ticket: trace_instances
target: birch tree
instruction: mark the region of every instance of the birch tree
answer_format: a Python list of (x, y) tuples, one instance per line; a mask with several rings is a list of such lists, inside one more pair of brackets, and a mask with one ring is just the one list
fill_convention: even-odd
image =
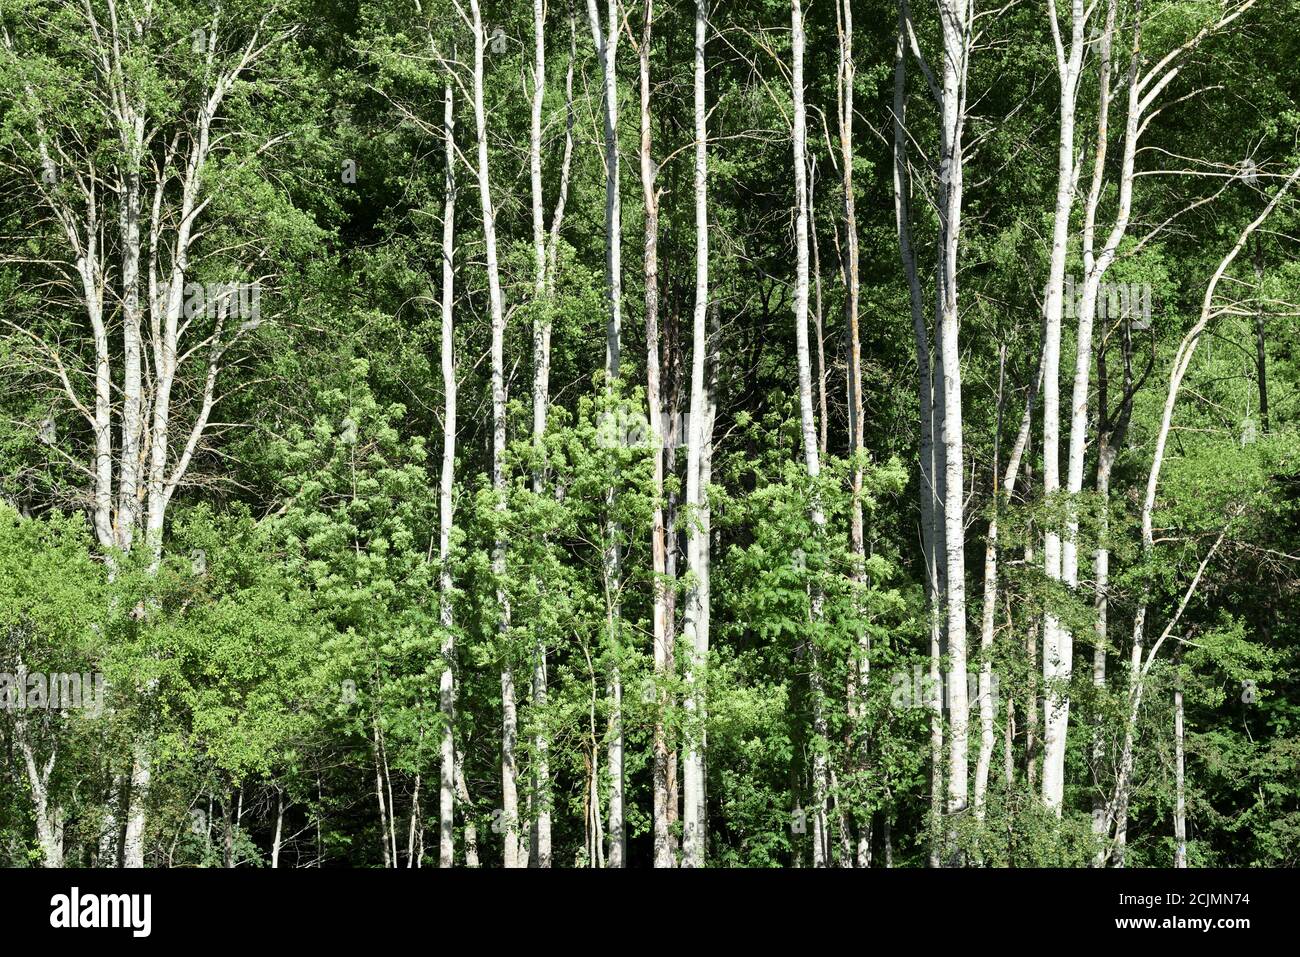
[[(602, 97), (606, 198), (605, 202), (607, 326), (605, 371), (608, 387), (612, 389), (620, 376), (622, 307), (621, 221), (620, 162), (618, 148), (618, 98), (616, 56), (621, 21), (619, 0), (609, 0), (605, 23), (602, 27), (597, 0), (586, 0), (590, 25), (602, 72)], [(609, 611), (609, 630), (614, 661), (610, 685), (611, 710), (608, 761), (611, 784), (609, 808), (609, 867), (624, 867), (626, 854), (624, 778), (624, 736), (622, 710), (621, 645), (622, 616), (617, 596), (621, 590), (621, 559), (617, 528), (612, 520), (608, 523), (605, 562), (609, 593), (614, 596)], [(607, 499), (612, 511), (613, 490)]]
[(454, 821), (457, 760), (454, 737), (456, 648), (452, 602), (453, 578), (451, 563), (451, 537), (454, 519), (453, 504), (457, 426), (457, 386), (454, 344), (455, 213), (456, 197), (455, 165), (456, 161), (454, 93), (452, 83), (445, 85), (443, 129), (445, 174), (442, 232), (441, 332), (440, 359), (444, 393), (442, 452), (439, 492), (439, 621), (443, 631), (441, 650), (442, 668), (439, 680), (439, 700), (442, 723), (440, 739), (439, 842), (439, 867), (454, 867)]
[[(1050, 503), (1060, 490), (1059, 461), (1060, 410), (1059, 387), (1064, 284), (1071, 221), (1080, 167), (1075, 146), (1076, 113), (1088, 24), (1094, 8), (1079, 0), (1071, 0), (1067, 46), (1055, 0), (1049, 0), (1048, 11), (1060, 88), (1056, 195), (1045, 307), (1045, 331), (1043, 397), (1043, 495)], [(1072, 637), (1050, 606), (1044, 611), (1042, 668), (1044, 691), (1042, 798), (1045, 805), (1059, 816), (1063, 794), (1065, 744), (1069, 713), (1068, 685), (1072, 676)], [(1048, 580), (1062, 580), (1062, 542), (1060, 530), (1050, 521), (1044, 532), (1044, 568)], [(1090, 362), (1090, 353), (1081, 361)]]
[(710, 542), (707, 527), (700, 527), (707, 489), (702, 474), (704, 445), (711, 441), (706, 384), (706, 354), (708, 347), (709, 272), (708, 161), (705, 54), (709, 16), (708, 0), (696, 0), (694, 24), (694, 180), (696, 259), (692, 347), (690, 416), (686, 471), (687, 549), (688, 574), (683, 635), (688, 654), (687, 678), (689, 689), (686, 707), (692, 721), (684, 758), (682, 867), (698, 868), (704, 866), (706, 815), (704, 769), (705, 675), (709, 646), (707, 590)]
[[(839, 54), (837, 68), (837, 110), (844, 209), (846, 300), (845, 304), (849, 341), (848, 398), (851, 452), (857, 460), (852, 475), (853, 500), (850, 532), (851, 546), (858, 564), (852, 576), (858, 588), (866, 588), (866, 552), (862, 499), (866, 449), (863, 394), (862, 349), (859, 325), (860, 269), (859, 238), (853, 176), (856, 66), (853, 49), (853, 19), (852, 0), (839, 0), (836, 10)], [(856, 724), (861, 719), (866, 697), (870, 672), (870, 639), (864, 632), (859, 638), (854, 661), (850, 719)], [(871, 850), (870, 826), (868, 822), (861, 827), (856, 848), (856, 862), (859, 867), (869, 867)], [(822, 435), (827, 431), (824, 372), (825, 364), (824, 359), (818, 364), (821, 371)], [(859, 743), (858, 763), (866, 765), (865, 740)], [(818, 343), (821, 347), (820, 321), (818, 321)]]
[[(473, 75), (473, 106), (476, 130), (477, 176), (483, 224), (491, 322), (491, 378), (493, 435), (492, 448), (492, 485), (497, 497), (496, 511), (502, 515), (506, 510), (507, 481), (505, 471), (506, 437), (505, 318), (498, 260), (495, 211), (490, 184), (486, 112), (484, 101), (484, 60), (486, 33), (478, 0), (470, 0), (474, 46)], [(513, 654), (510, 648), (510, 604), (504, 585), (506, 566), (506, 542), (499, 537), (493, 546), (492, 569), (497, 580), (498, 634), (501, 642), (502, 762), (502, 814), (505, 868), (515, 868), (524, 864), (525, 849), (519, 837), (519, 816), (516, 753), (518, 726)]]
[(644, 262), (647, 405), (650, 443), (653, 456), (651, 546), (653, 582), (652, 632), (656, 711), (653, 744), (653, 814), (654, 866), (661, 869), (674, 866), (669, 788), (670, 754), (664, 715), (669, 703), (664, 685), (668, 682), (673, 623), (669, 615), (667, 553), (663, 500), (665, 493), (665, 462), (659, 319), (660, 302), (658, 248), (660, 189), (658, 184), (659, 166), (653, 154), (651, 101), (653, 89), (650, 64), (654, 16), (654, 0), (645, 0), (642, 15), (642, 30), (638, 49), (640, 112), (640, 172), (644, 205)]

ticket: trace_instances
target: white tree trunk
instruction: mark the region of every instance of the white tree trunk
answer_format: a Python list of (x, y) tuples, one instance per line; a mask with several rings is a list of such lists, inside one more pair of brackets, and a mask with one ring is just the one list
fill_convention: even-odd
[(653, 37), (654, 0), (645, 0), (639, 53), (640, 131), (640, 168), (645, 210), (644, 261), (647, 403), (650, 442), (653, 456), (653, 501), (651, 536), (653, 605), (652, 626), (656, 708), (653, 744), (653, 829), (654, 867), (669, 868), (675, 865), (670, 828), (669, 781), (670, 752), (664, 715), (669, 703), (666, 690), (673, 624), (668, 615), (667, 584), (667, 548), (663, 507), (665, 472), (659, 319), (658, 240), (659, 194), (657, 183), (658, 165), (652, 155), (650, 54)]
[[(544, 442), (549, 406), (549, 376), (551, 325), (547, 242), (544, 222), (541, 147), (543, 105), (545, 94), (545, 0), (533, 0), (534, 38), (534, 57), (529, 149), (534, 255), (535, 259), (533, 341), (534, 382), (533, 387), (533, 438), (538, 456), (533, 475), (533, 493), (543, 495), (545, 485)], [(531, 825), (530, 863), (537, 868), (551, 867), (551, 828), (549, 742), (541, 720), (537, 718), (538, 729), (533, 738), (532, 772), (535, 808)], [(532, 707), (538, 717), (544, 714), (548, 698), (547, 649), (544, 638), (539, 637), (534, 645), (531, 696)]]
[[(795, 250), (796, 272), (793, 300), (797, 350), (799, 401), (805, 465), (809, 479), (815, 484), (820, 474), (819, 443), (815, 416), (810, 341), (808, 328), (809, 296), (808, 186), (807, 177), (806, 110), (804, 96), (804, 27), (800, 0), (791, 0), (792, 41), (792, 84), (793, 114), (792, 133), (796, 212), (795, 221)], [(819, 670), (820, 656), (810, 637), (811, 687), (815, 740), (813, 754), (814, 867), (822, 867), (829, 863), (829, 830), (827, 822), (829, 791), (829, 770), (826, 754), (827, 740), (826, 703)], [(824, 537), (825, 516), (815, 493), (810, 510), (815, 536)], [(819, 584), (813, 582), (811, 589), (811, 616), (815, 626), (822, 616), (822, 598)]]
[(709, 304), (708, 165), (705, 84), (705, 49), (708, 21), (708, 0), (696, 0), (694, 66), (694, 122), (695, 144), (694, 179), (696, 243), (696, 282), (693, 325), (690, 414), (686, 474), (687, 544), (688, 577), (683, 634), (690, 657), (687, 670), (688, 689), (686, 708), (691, 721), (684, 762), (683, 805), (683, 867), (695, 868), (704, 866), (704, 754), (703, 725), (705, 720), (704, 667), (707, 661), (709, 642), (706, 592), (708, 571), (709, 541), (706, 529), (701, 528), (704, 488), (701, 475), (702, 453), (708, 424), (705, 372), (708, 343), (707, 318)]
[(1174, 690), (1175, 754), (1175, 809), (1174, 814), (1175, 868), (1184, 868), (1188, 866), (1187, 851), (1185, 795), (1184, 703), (1182, 687), (1180, 683)]
[[(1043, 420), (1044, 499), (1050, 502), (1059, 493), (1060, 431), (1060, 355), (1064, 298), (1064, 279), (1071, 217), (1080, 167), (1075, 152), (1075, 115), (1085, 41), (1085, 13), (1083, 0), (1071, 0), (1070, 35), (1068, 50), (1062, 37), (1055, 0), (1049, 0), (1049, 23), (1056, 49), (1057, 70), (1060, 83), (1057, 186), (1045, 311), (1044, 413)], [(1065, 749), (1069, 712), (1068, 686), (1072, 672), (1072, 637), (1052, 610), (1049, 602), (1043, 617), (1044, 736), (1042, 802), (1059, 817), (1063, 798)], [(1051, 581), (1062, 581), (1062, 537), (1055, 523), (1049, 522), (1044, 533), (1044, 571)]]
[(942, 150), (939, 181), (940, 261), (938, 272), (938, 296), (943, 403), (942, 434), (944, 465), (943, 511), (947, 586), (946, 602), (947, 616), (949, 739), (947, 812), (950, 816), (966, 809), (968, 802), (968, 736), (969, 716), (966, 633), (963, 416), (959, 337), (958, 268), (963, 192), (963, 148), (967, 74), (970, 54), (972, 5), (970, 0), (943, 0), (941, 5), (944, 57), (942, 88)]
[(444, 197), (442, 241), (441, 336), (440, 358), (444, 392), (443, 441), (439, 493), (439, 621), (443, 631), (441, 646), (442, 668), (439, 681), (439, 705), (441, 714), (439, 804), (439, 867), (448, 868), (454, 866), (454, 833), (455, 785), (457, 766), (454, 736), (456, 647), (452, 606), (453, 579), (450, 560), (455, 472), (457, 401), (453, 310), (454, 304), (454, 237), (456, 192), (455, 171), (456, 154), (454, 136), (455, 122), (453, 85), (448, 81), (444, 91)]
[[(504, 362), (505, 319), (499, 273), (495, 213), (491, 195), (484, 93), (484, 51), (486, 39), (479, 0), (470, 0), (474, 39), (473, 106), (476, 126), (477, 173), (483, 223), (492, 333), (491, 367), (493, 419), (492, 480), (497, 499), (496, 510), (502, 514), (506, 509), (507, 485), (505, 471), (507, 401)], [(506, 566), (506, 543), (499, 539), (493, 546), (492, 567), (497, 581), (498, 635), (502, 645), (501, 686), (502, 714), (502, 829), (504, 846), (503, 861), (506, 868), (520, 867), (525, 851), (519, 839), (519, 816), (516, 759), (517, 713), (513, 655), (509, 647), (511, 609), (504, 585)]]

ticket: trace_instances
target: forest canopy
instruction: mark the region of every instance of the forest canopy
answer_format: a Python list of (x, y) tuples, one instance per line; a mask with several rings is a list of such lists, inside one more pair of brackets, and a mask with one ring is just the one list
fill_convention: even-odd
[(1247, 867), (1300, 862), (1300, 0), (690, 0), (0, 0), (0, 776), (0, 861), (9, 867)]

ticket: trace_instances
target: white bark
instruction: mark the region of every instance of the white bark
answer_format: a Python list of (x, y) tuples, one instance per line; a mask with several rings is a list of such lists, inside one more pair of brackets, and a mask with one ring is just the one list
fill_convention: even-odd
[[(860, 459), (865, 456), (865, 435), (861, 341), (859, 325), (860, 270), (859, 243), (853, 175), (854, 152), (853, 135), (855, 114), (854, 97), (856, 69), (853, 51), (853, 23), (852, 0), (837, 0), (838, 55), (837, 98), (844, 203), (846, 312), (849, 335), (849, 365), (848, 378), (851, 451)], [(853, 498), (850, 535), (852, 549), (857, 564), (852, 573), (857, 588), (865, 588), (865, 539), (862, 497), (864, 473), (860, 460), (852, 474)], [(870, 639), (865, 632), (859, 635), (850, 673), (850, 720), (856, 725), (861, 721), (868, 687), (870, 663)], [(863, 824), (857, 839), (856, 862), (859, 867), (869, 867), (871, 849), (870, 824)], [(821, 412), (822, 447), (824, 453), (827, 422), (825, 394), (825, 361), (822, 357)], [(867, 760), (865, 736), (861, 737), (855, 755), (856, 762), (864, 768)], [(818, 322), (819, 357), (823, 342)], [(820, 317), (820, 286), (818, 282), (818, 313)]]
[(37, 760), (35, 749), (28, 733), (27, 719), (21, 709), (14, 712), (13, 740), (21, 754), (31, 794), (38, 841), (41, 851), (42, 866), (49, 868), (62, 868), (64, 863), (63, 835), (65, 814), (63, 808), (53, 800), (50, 790), (50, 780), (55, 767), (58, 750), (56, 745), (52, 744), (47, 759), (42, 762)]
[(707, 439), (706, 352), (708, 347), (707, 324), (709, 302), (708, 167), (705, 85), (705, 50), (708, 22), (708, 0), (696, 0), (694, 66), (694, 122), (695, 144), (694, 177), (696, 249), (696, 282), (693, 325), (690, 416), (686, 474), (687, 544), (688, 577), (683, 635), (689, 655), (687, 671), (688, 691), (686, 707), (691, 720), (684, 763), (683, 808), (683, 868), (704, 866), (704, 755), (703, 726), (705, 719), (704, 667), (707, 661), (709, 642), (706, 592), (708, 573), (709, 545), (707, 530), (701, 527), (705, 489), (701, 473), (703, 448)]
[[(533, 437), (538, 457), (533, 476), (533, 492), (541, 496), (545, 484), (544, 443), (549, 403), (549, 378), (551, 326), (547, 245), (543, 209), (541, 142), (543, 108), (545, 93), (545, 0), (533, 0), (534, 36), (534, 58), (529, 147), (533, 238), (535, 256), (533, 342), (534, 379), (533, 398)], [(536, 867), (551, 867), (551, 821), (548, 737), (541, 725), (548, 698), (547, 649), (544, 638), (540, 636), (534, 645), (531, 702), (539, 728), (534, 734), (532, 770), (535, 808), (531, 828), (530, 863)]]
[[(605, 228), (606, 234), (606, 291), (608, 307), (606, 365), (607, 386), (611, 388), (620, 374), (621, 354), (622, 280), (621, 271), (621, 197), (619, 179), (620, 164), (618, 149), (618, 103), (616, 56), (621, 20), (618, 0), (609, 0), (606, 16), (607, 26), (603, 28), (596, 0), (586, 0), (593, 40), (602, 68), (602, 98), (604, 129), (604, 160), (606, 176)], [(608, 760), (611, 784), (609, 808), (609, 867), (624, 867), (626, 853), (621, 669), (618, 660), (620, 656), (621, 610), (617, 597), (621, 588), (621, 560), (617, 527), (611, 520), (606, 527), (605, 571), (608, 593), (611, 598), (608, 615), (611, 650), (614, 657), (609, 690), (611, 707)], [(607, 494), (607, 504), (613, 508), (613, 490)]]
[(958, 298), (958, 267), (963, 193), (964, 137), (967, 74), (969, 66), (973, 8), (972, 0), (942, 0), (940, 7), (944, 51), (942, 77), (941, 128), (942, 133), (938, 207), (940, 220), (938, 290), (943, 403), (942, 432), (944, 467), (943, 511), (947, 588), (946, 598), (947, 620), (949, 739), (947, 812), (950, 816), (966, 809), (968, 802), (968, 728), (966, 616), (965, 584), (964, 465)]
[[(804, 96), (804, 26), (800, 0), (791, 0), (792, 43), (792, 86), (793, 114), (792, 133), (796, 212), (795, 221), (795, 251), (796, 271), (793, 298), (797, 351), (799, 401), (805, 465), (810, 482), (816, 483), (820, 473), (819, 445), (815, 415), (810, 342), (808, 327), (809, 297), (808, 187), (807, 176), (806, 111)], [(826, 705), (819, 669), (819, 654), (810, 637), (811, 692), (814, 720), (813, 767), (814, 867), (826, 866), (830, 860), (827, 814), (829, 794), (829, 772), (826, 751), (827, 723), (824, 712)], [(825, 517), (815, 490), (810, 511), (815, 536), (824, 536)], [(822, 615), (820, 584), (810, 584), (812, 621), (816, 623)]]
[(1175, 807), (1174, 814), (1175, 868), (1184, 868), (1188, 867), (1187, 852), (1185, 794), (1184, 704), (1182, 687), (1180, 683), (1174, 690), (1175, 754)]
[(453, 583), (450, 556), (453, 525), (457, 406), (457, 388), (454, 345), (454, 234), (456, 196), (454, 127), (455, 121), (453, 85), (448, 81), (444, 93), (444, 197), (442, 242), (441, 339), (440, 356), (444, 392), (443, 441), (439, 493), (439, 620), (443, 633), (440, 650), (442, 666), (439, 682), (439, 701), (442, 724), (440, 739), (439, 834), (439, 867), (448, 868), (454, 865), (454, 835), (455, 785), (457, 766), (454, 736), (456, 647), (452, 603)]
[[(504, 459), (506, 451), (506, 390), (504, 360), (505, 319), (498, 262), (495, 211), (491, 195), (484, 93), (484, 57), (486, 38), (479, 0), (470, 0), (474, 36), (473, 101), (476, 129), (477, 175), (483, 224), (492, 332), (491, 367), (493, 419), (492, 482), (497, 498), (496, 511), (505, 513), (507, 488)], [(505, 868), (521, 867), (524, 850), (519, 839), (519, 817), (516, 758), (517, 730), (517, 713), (513, 655), (508, 647), (511, 610), (504, 586), (506, 566), (506, 542), (499, 540), (494, 543), (492, 559), (493, 574), (497, 579), (498, 635), (502, 644), (501, 687), (502, 713), (502, 815)]]
[[(1046, 340), (1044, 356), (1043, 483), (1044, 499), (1051, 502), (1060, 490), (1059, 461), (1060, 406), (1059, 379), (1064, 280), (1070, 226), (1080, 167), (1075, 151), (1075, 117), (1086, 38), (1085, 29), (1092, 7), (1085, 9), (1084, 0), (1070, 0), (1069, 45), (1065, 46), (1055, 0), (1049, 0), (1049, 23), (1056, 50), (1057, 71), (1060, 83), (1057, 188), (1045, 310)], [(1064, 785), (1064, 762), (1070, 703), (1067, 689), (1072, 673), (1072, 635), (1059, 621), (1049, 602), (1043, 617), (1044, 736), (1042, 798), (1047, 807), (1060, 816)], [(1057, 524), (1049, 521), (1044, 534), (1044, 559), (1046, 576), (1052, 581), (1062, 580), (1062, 538)], [(1085, 366), (1090, 360), (1090, 350), (1083, 359)]]
[(669, 868), (675, 865), (670, 827), (669, 784), (670, 753), (664, 719), (668, 703), (665, 687), (668, 677), (673, 622), (669, 619), (667, 592), (667, 548), (663, 505), (665, 475), (659, 317), (658, 240), (659, 190), (657, 183), (659, 168), (652, 154), (650, 61), (654, 12), (653, 0), (645, 0), (639, 53), (640, 129), (640, 169), (645, 211), (644, 260), (647, 401), (650, 441), (653, 457), (653, 503), (651, 537), (653, 581), (652, 627), (656, 709), (653, 744), (653, 815), (654, 867)]

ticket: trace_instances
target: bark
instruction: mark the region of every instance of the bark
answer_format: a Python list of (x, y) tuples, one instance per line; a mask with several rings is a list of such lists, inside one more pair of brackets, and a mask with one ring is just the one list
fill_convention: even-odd
[[(1064, 279), (1070, 226), (1080, 167), (1075, 152), (1075, 116), (1086, 40), (1085, 27), (1092, 8), (1085, 9), (1084, 0), (1070, 0), (1068, 49), (1063, 38), (1055, 0), (1049, 0), (1049, 23), (1056, 50), (1056, 63), (1060, 84), (1057, 186), (1045, 311), (1046, 337), (1044, 372), (1043, 457), (1043, 491), (1045, 500), (1052, 503), (1060, 491), (1060, 428), (1060, 354), (1064, 305)], [(1072, 635), (1060, 622), (1049, 601), (1044, 613), (1042, 663), (1044, 688), (1042, 801), (1059, 817), (1064, 787), (1064, 757), (1070, 705), (1068, 687), (1072, 672)], [(1044, 531), (1044, 559), (1046, 576), (1052, 581), (1062, 581), (1062, 535), (1057, 523), (1049, 521)], [(1086, 367), (1092, 355), (1080, 346), (1082, 364)]]
[(407, 868), (411, 869), (417, 866), (418, 859), (416, 850), (417, 844), (417, 833), (421, 832), (420, 815), (420, 794), (422, 779), (418, 771), (414, 780), (414, 787), (409, 818), (407, 841)]
[[(795, 224), (795, 247), (796, 273), (793, 298), (797, 351), (800, 412), (805, 465), (810, 483), (814, 486), (810, 512), (814, 536), (824, 537), (825, 519), (815, 487), (820, 474), (819, 444), (814, 409), (814, 395), (808, 322), (809, 302), (808, 184), (807, 175), (806, 112), (804, 97), (804, 26), (800, 0), (791, 0), (793, 125), (792, 132), (796, 211)], [(814, 867), (825, 867), (830, 861), (828, 821), (829, 771), (826, 751), (828, 746), (825, 695), (819, 670), (820, 660), (814, 637), (810, 639), (811, 689), (815, 737), (813, 754)], [(813, 636), (822, 616), (821, 585), (810, 583)]]
[(973, 7), (970, 0), (943, 0), (940, 6), (943, 38), (943, 61), (941, 95), (941, 156), (938, 191), (939, 229), (939, 262), (937, 281), (942, 377), (943, 512), (946, 583), (949, 733), (947, 815), (962, 813), (968, 806), (968, 726), (965, 567), (962, 382), (959, 345), (958, 268), (963, 195), (964, 135), (967, 72), (969, 65)]
[[(545, 0), (533, 0), (534, 38), (534, 56), (529, 149), (533, 239), (535, 260), (534, 279), (533, 359), (534, 365), (533, 404), (533, 437), (537, 458), (533, 474), (533, 494), (542, 495), (545, 484), (544, 440), (548, 413), (551, 322), (548, 271), (547, 236), (544, 223), (541, 150), (542, 120), (545, 91)], [(547, 649), (544, 637), (539, 634), (533, 649), (531, 700), (539, 729), (534, 735), (532, 770), (535, 809), (531, 824), (530, 863), (536, 867), (551, 867), (551, 829), (550, 780), (547, 733), (541, 729), (548, 696)]]
[[(1266, 313), (1262, 305), (1255, 315), (1256, 361), (1256, 375), (1262, 432), (1267, 434), (1270, 430), (1269, 396), (1267, 378), (1266, 343)], [(1258, 238), (1256, 238), (1255, 249), (1255, 270), (1256, 286), (1262, 291), (1264, 270), (1262, 248)]]
[(708, 23), (708, 0), (696, 0), (694, 63), (694, 182), (696, 249), (696, 273), (692, 353), (690, 415), (686, 473), (687, 546), (688, 578), (683, 636), (689, 655), (687, 670), (688, 694), (686, 706), (691, 723), (684, 762), (683, 811), (683, 867), (701, 868), (705, 862), (704, 735), (705, 707), (704, 674), (709, 647), (707, 580), (709, 555), (708, 529), (702, 521), (706, 488), (702, 475), (704, 445), (707, 438), (706, 352), (709, 297), (709, 255), (707, 118), (705, 92), (705, 51)]
[(644, 242), (644, 261), (647, 403), (650, 442), (653, 458), (651, 545), (653, 580), (652, 628), (656, 710), (653, 737), (653, 829), (654, 867), (667, 868), (674, 866), (669, 803), (670, 757), (664, 716), (669, 704), (666, 690), (672, 625), (667, 604), (667, 553), (663, 504), (665, 476), (659, 317), (658, 238), (659, 190), (657, 180), (659, 169), (652, 152), (651, 101), (652, 89), (650, 63), (654, 13), (653, 0), (645, 0), (639, 53), (640, 131), (640, 169), (645, 211)]
[(283, 792), (276, 788), (276, 813), (271, 855), (271, 869), (278, 869), (282, 846), (282, 841), (284, 810)]
[[(586, 0), (593, 39), (602, 68), (602, 93), (605, 173), (606, 178), (605, 230), (606, 234), (606, 290), (608, 309), (606, 347), (606, 384), (611, 390), (620, 374), (621, 356), (622, 280), (621, 263), (621, 200), (619, 180), (618, 127), (618, 97), (616, 67), (616, 53), (621, 19), (618, 0), (610, 0), (606, 16), (607, 24), (603, 28), (596, 0)], [(610, 520), (606, 529), (605, 570), (608, 592), (611, 597), (609, 624), (611, 650), (614, 658), (609, 689), (611, 708), (608, 759), (611, 786), (609, 808), (609, 867), (624, 867), (626, 853), (621, 669), (619, 663), (620, 654), (621, 612), (617, 597), (621, 589), (621, 560), (617, 526)], [(612, 489), (607, 493), (607, 503), (612, 511), (614, 494)]]
[(441, 336), (440, 355), (444, 394), (443, 439), (439, 492), (439, 619), (442, 635), (440, 650), (442, 665), (439, 681), (439, 704), (441, 715), (439, 801), (439, 867), (448, 868), (454, 865), (454, 823), (457, 765), (455, 746), (456, 647), (452, 603), (451, 539), (454, 519), (453, 502), (457, 424), (457, 387), (454, 339), (454, 277), (456, 181), (455, 176), (455, 118), (453, 85), (449, 81), (444, 88), (444, 196), (441, 265)]
[[(484, 94), (484, 52), (486, 36), (478, 0), (470, 0), (474, 39), (473, 105), (476, 129), (478, 187), (483, 223), (492, 333), (491, 356), (491, 385), (493, 413), (492, 480), (497, 499), (496, 509), (499, 514), (505, 513), (507, 488), (505, 471), (507, 402), (504, 361), (505, 320), (497, 254), (496, 217), (491, 194)], [(514, 676), (514, 655), (510, 647), (511, 608), (504, 586), (506, 566), (506, 542), (500, 538), (493, 545), (492, 566), (497, 583), (498, 635), (501, 644), (502, 756), (502, 813), (505, 868), (520, 867), (526, 852), (519, 839), (519, 818), (516, 753), (517, 737), (517, 709)]]
[(1188, 867), (1187, 850), (1185, 796), (1184, 701), (1181, 683), (1177, 683), (1174, 693), (1175, 776), (1175, 807), (1174, 814), (1175, 868), (1184, 868)]
[[(1127, 321), (1123, 326), (1123, 392), (1117, 411), (1112, 415), (1109, 410), (1109, 381), (1105, 342), (1099, 347), (1097, 358), (1098, 380), (1098, 404), (1096, 493), (1098, 506), (1098, 541), (1094, 556), (1095, 603), (1093, 682), (1099, 694), (1106, 688), (1107, 655), (1109, 648), (1110, 479), (1119, 450), (1123, 444), (1132, 411), (1134, 397), (1152, 368), (1151, 362), (1138, 380), (1133, 378), (1131, 328)], [(1093, 775), (1095, 792), (1092, 813), (1092, 830), (1099, 847), (1093, 866), (1104, 866), (1106, 855), (1104, 846), (1107, 836), (1107, 804), (1101, 779), (1101, 770), (1106, 751), (1101, 717), (1098, 713), (1094, 723), (1092, 750)]]
[(42, 866), (49, 868), (60, 868), (64, 866), (64, 851), (63, 840), (65, 813), (62, 807), (54, 801), (50, 792), (50, 780), (56, 764), (58, 749), (53, 745), (45, 762), (38, 762), (28, 731), (27, 719), (20, 711), (15, 712), (13, 740), (22, 756), (31, 795)]
[[(477, 869), (479, 865), (477, 834), (476, 826), (471, 817), (466, 815), (464, 825), (464, 838), (466, 866), (472, 869)], [(467, 809), (471, 809), (471, 804), (464, 773), (464, 763), (463, 752), (457, 750), (455, 758), (455, 785), (457, 797), (462, 806)]]
[[(837, 6), (837, 21), (839, 53), (837, 81), (838, 113), (845, 228), (846, 315), (849, 337), (848, 403), (850, 418), (850, 448), (856, 460), (852, 475), (853, 502), (851, 516), (850, 540), (856, 563), (853, 573), (854, 584), (860, 589), (866, 588), (865, 565), (866, 557), (862, 498), (866, 449), (863, 398), (862, 350), (859, 322), (860, 276), (859, 241), (853, 175), (854, 153), (853, 138), (856, 71), (853, 49), (853, 23), (852, 0), (840, 0)], [(851, 662), (850, 702), (856, 700), (857, 706), (849, 716), (858, 740), (855, 755), (857, 765), (864, 773), (867, 764), (866, 739), (860, 727), (865, 709), (870, 669), (870, 640), (865, 631), (858, 636), (858, 646)], [(868, 867), (871, 853), (870, 826), (866, 823), (857, 839), (856, 862), (859, 867)], [(822, 432), (827, 429), (823, 373)], [(818, 314), (820, 318), (820, 283), (818, 279)], [(819, 320), (819, 352), (821, 344)]]

